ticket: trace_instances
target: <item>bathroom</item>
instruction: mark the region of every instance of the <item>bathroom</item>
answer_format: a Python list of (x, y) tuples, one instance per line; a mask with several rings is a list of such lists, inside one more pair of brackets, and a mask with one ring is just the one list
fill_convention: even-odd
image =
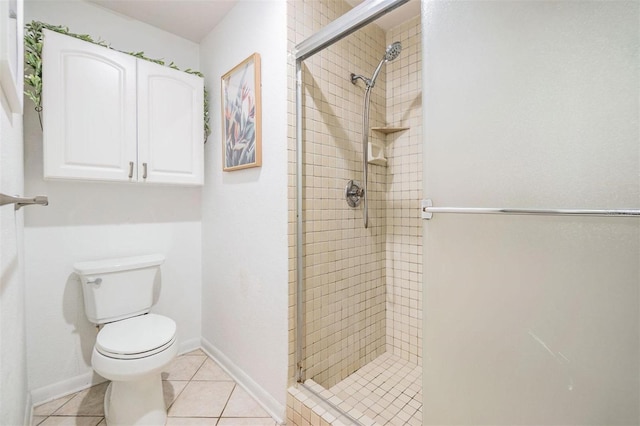
[[(372, 135), (373, 141), (386, 141), (388, 166), (370, 165), (370, 230), (362, 229), (362, 210), (351, 210), (342, 199), (327, 202), (341, 213), (317, 212), (318, 219), (344, 219), (356, 241), (346, 265), (358, 268), (365, 249), (376, 248), (376, 265), (359, 270), (364, 277), (376, 268), (410, 279), (406, 311), (417, 302), (444, 320), (432, 326), (398, 318), (398, 332), (388, 320), (373, 327), (388, 350), (393, 341), (416, 364), (428, 341), (444, 343), (449, 333), (469, 339), (465, 351), (493, 367), (477, 336), (488, 334), (493, 345), (513, 331), (497, 318), (482, 320), (483, 310), (456, 300), (455, 295), (468, 294), (504, 319), (537, 306), (550, 320), (539, 328), (569, 330), (563, 308), (572, 307), (580, 319), (616, 317), (591, 331), (603, 344), (570, 348), (595, 354), (583, 365), (552, 358), (535, 336), (554, 353), (565, 353), (563, 334), (549, 338), (532, 326), (518, 335), (522, 361), (548, 357), (540, 368), (566, 386), (570, 374), (576, 391), (558, 396), (549, 412), (573, 415), (574, 424), (597, 423), (614, 405), (604, 403), (606, 391), (581, 393), (594, 378), (585, 372), (603, 359), (616, 359), (609, 378), (630, 377), (624, 388), (630, 401), (638, 397), (638, 353), (638, 222), (635, 218), (539, 219), (528, 217), (453, 217), (435, 214), (431, 223), (420, 218), (420, 199), (430, 197), (443, 206), (503, 206), (507, 200), (516, 205), (543, 208), (638, 208), (638, 98), (637, 75), (637, 35), (630, 47), (614, 38), (637, 34), (637, 19), (629, 24), (623, 16), (638, 16), (637, 3), (627, 2), (603, 11), (577, 2), (574, 10), (561, 1), (522, 11), (513, 5), (499, 9), (480, 1), (476, 7), (439, 14), (437, 8), (422, 11), (435, 25), (412, 36), (425, 46), (404, 45), (399, 61), (418, 54), (425, 64), (413, 70), (425, 83), (423, 112), (424, 136), (421, 121), (395, 136)], [(85, 1), (25, 1), (25, 21), (38, 19), (107, 40), (114, 46), (203, 71), (210, 92), (219, 92), (219, 77), (255, 51), (262, 56), (263, 166), (230, 173), (221, 170), (219, 97), (211, 101), (211, 135), (205, 147), (205, 185), (199, 188), (46, 181), (42, 178), (42, 135), (36, 114), (25, 100), (24, 116), (3, 114), (0, 130), (2, 193), (49, 196), (49, 207), (0, 208), (2, 233), (0, 311), (0, 424), (24, 424), (31, 406), (95, 382), (89, 361), (96, 330), (85, 318), (80, 285), (71, 268), (76, 261), (155, 252), (164, 253), (162, 293), (153, 311), (173, 318), (178, 324), (181, 354), (201, 347), (234, 372), (262, 403), (284, 420), (288, 388), (295, 383), (296, 217), (295, 82), (293, 48), (350, 8), (341, 2), (238, 2), (200, 42), (193, 42)], [(340, 194), (349, 179), (362, 180), (360, 139), (362, 87), (349, 82), (349, 73), (370, 75), (390, 40), (374, 34), (370, 55), (355, 64), (339, 64), (332, 47), (305, 61), (303, 82), (316, 90), (304, 103), (306, 117), (313, 117), (313, 104), (323, 104), (318, 122), (332, 119), (333, 110), (344, 107), (349, 121), (343, 136), (319, 127), (311, 155), (331, 158), (344, 153), (354, 167), (331, 188)], [(573, 127), (562, 128), (558, 123), (603, 120), (593, 113), (606, 88), (577, 105), (554, 95), (579, 75), (575, 67), (591, 63), (596, 71), (567, 89), (588, 91), (615, 63), (623, 70), (613, 78), (611, 104), (601, 105), (610, 124), (578, 135), (583, 138), (617, 137), (619, 150), (600, 151), (592, 145), (566, 142)], [(403, 117), (390, 114), (389, 84), (382, 76), (372, 95), (372, 126), (401, 125)], [(431, 298), (412, 295), (430, 279), (452, 283), (470, 280), (475, 274), (487, 290), (452, 288), (450, 295), (435, 287), (446, 314)], [(483, 396), (467, 413), (504, 395), (482, 391), (481, 383), (496, 385), (496, 376), (459, 369), (474, 378), (463, 391)], [(575, 66), (558, 80), (543, 57), (560, 35), (566, 36), (566, 50), (553, 51)], [(428, 383), (438, 383), (444, 396), (456, 393), (446, 381), (455, 377), (444, 367), (440, 376), (425, 378), (424, 392), (440, 407), (447, 407)], [(582, 61), (574, 49), (585, 47), (571, 36), (595, 28), (604, 28), (588, 40), (603, 59)], [(389, 180), (394, 144), (407, 138), (409, 162)], [(638, 409), (619, 401), (620, 418), (608, 417), (608, 424), (638, 424)], [(504, 257), (501, 281), (519, 280), (520, 285), (505, 292), (493, 278), (497, 254)], [(634, 72), (605, 55), (623, 44)], [(585, 305), (572, 305), (570, 289), (580, 294), (578, 282), (588, 282)], [(528, 423), (567, 423), (560, 414), (551, 421), (534, 417), (539, 406), (530, 403)], [(628, 346), (604, 339), (614, 329), (632, 337)], [(557, 307), (536, 305), (538, 292), (559, 297)], [(532, 136), (488, 146), (502, 128), (507, 135)], [(308, 361), (309, 377), (327, 371), (319, 380), (331, 382), (331, 372)], [(482, 27), (480, 23), (514, 21), (524, 14), (532, 23)], [(588, 420), (561, 406), (576, 397)], [(596, 282), (621, 283), (610, 296), (599, 292)], [(607, 299), (607, 311), (582, 312), (592, 302)], [(367, 38), (368, 26), (337, 43), (336, 50), (353, 37)], [(557, 256), (568, 256), (566, 263), (553, 263), (543, 254), (549, 249)], [(527, 290), (535, 276), (547, 278), (544, 287)], [(552, 283), (565, 281), (573, 286), (555, 295)], [(391, 225), (406, 233), (393, 242), (388, 234)], [(513, 73), (523, 72), (531, 85), (523, 89)], [(342, 143), (327, 153), (327, 134)], [(545, 101), (568, 102), (549, 111), (542, 105)], [(433, 361), (442, 363), (451, 353), (433, 353)], [(409, 110), (416, 111), (414, 92), (407, 97)], [(492, 75), (491, 63), (499, 63), (502, 75)], [(314, 224), (317, 234), (337, 231)], [(458, 25), (457, 33), (444, 31), (452, 21)], [(407, 181), (407, 195), (393, 186)], [(580, 328), (579, 343), (592, 342)], [(463, 367), (468, 360), (459, 353), (454, 359)], [(440, 418), (424, 418), (425, 423), (447, 423)], [(505, 31), (523, 28), (520, 39)], [(428, 52), (439, 55), (430, 69)], [(536, 128), (535, 113), (548, 127)], [(567, 237), (550, 246), (553, 234)], [(459, 263), (466, 258), (478, 259), (472, 266)], [(502, 158), (523, 157), (505, 166)], [(505, 90), (491, 92), (499, 79)], [(423, 180), (430, 183), (429, 193), (422, 193)], [(625, 305), (615, 317), (614, 302)], [(461, 54), (446, 53), (454, 45)], [(455, 416), (448, 423), (466, 423)], [(445, 147), (457, 139), (468, 142)], [(543, 140), (551, 145), (535, 150)], [(440, 265), (457, 265), (454, 272)], [(517, 43), (533, 43), (527, 50)], [(421, 139), (439, 141), (428, 146)]]

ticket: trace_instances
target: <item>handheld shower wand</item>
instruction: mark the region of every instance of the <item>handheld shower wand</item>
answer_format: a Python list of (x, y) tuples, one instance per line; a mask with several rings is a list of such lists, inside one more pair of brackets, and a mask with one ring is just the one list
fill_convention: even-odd
[[(362, 147), (363, 147), (363, 187), (357, 190), (357, 197), (364, 199), (363, 211), (364, 227), (368, 228), (367, 184), (368, 178), (368, 145), (369, 123), (370, 93), (380, 72), (383, 65), (388, 62), (394, 60), (400, 55), (402, 48), (401, 43), (397, 41), (387, 46), (385, 53), (370, 79), (363, 76), (351, 73), (351, 80), (352, 84), (356, 84), (358, 80), (362, 80), (366, 86), (364, 101), (363, 116)], [(356, 206), (360, 203), (358, 199)], [(351, 199), (354, 198), (352, 193)]]

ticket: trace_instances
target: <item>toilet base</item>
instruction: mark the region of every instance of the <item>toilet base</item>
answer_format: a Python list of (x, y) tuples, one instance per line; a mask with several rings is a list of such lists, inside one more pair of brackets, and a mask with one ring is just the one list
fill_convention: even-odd
[(167, 414), (163, 396), (161, 374), (157, 372), (133, 381), (112, 381), (109, 385), (105, 395), (104, 405), (106, 422), (108, 426), (131, 426), (136, 425), (163, 426), (167, 418)]

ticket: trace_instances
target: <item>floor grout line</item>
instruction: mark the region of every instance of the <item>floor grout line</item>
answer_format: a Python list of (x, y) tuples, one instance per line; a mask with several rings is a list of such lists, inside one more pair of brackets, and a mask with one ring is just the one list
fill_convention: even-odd
[(219, 417), (218, 418), (218, 422), (217, 420), (216, 424), (217, 426), (219, 422), (220, 424), (220, 420), (225, 411), (233, 393), (237, 387), (237, 383), (236, 385), (234, 381), (234, 386), (231, 391), (222, 409)]
[[(187, 364), (187, 368), (191, 368), (195, 367), (193, 374), (189, 375), (190, 379), (186, 380), (174, 380), (169, 378), (171, 363), (163, 373), (167, 373), (167, 380), (162, 380), (164, 390), (166, 386), (173, 386), (167, 382), (186, 382), (179, 392), (172, 396), (172, 400), (167, 406), (167, 414), (183, 394), (189, 385), (194, 382), (234, 383), (226, 398), (223, 407), (218, 416), (203, 416), (197, 415), (193, 416), (185, 415), (167, 417), (167, 422), (174, 422), (177, 420), (170, 420), (183, 418), (194, 419), (206, 419), (216, 425), (220, 424), (225, 419), (268, 419), (269, 422), (273, 421), (273, 426), (277, 424), (274, 419), (268, 416), (268, 412), (263, 414), (267, 417), (263, 417), (252, 415), (245, 415), (223, 416), (234, 393), (238, 388), (238, 384), (231, 378), (224, 380), (193, 380), (196, 376), (204, 367), (209, 359), (219, 368), (221, 367), (203, 351), (198, 352), (194, 351), (187, 354), (183, 354), (175, 358), (173, 362), (181, 358), (199, 356), (203, 358), (201, 363), (191, 363), (191, 367)], [(52, 418), (80, 419), (81, 418), (95, 418), (96, 422), (94, 426), (105, 424), (105, 418), (103, 413), (89, 414), (84, 413), (82, 414), (56, 414), (65, 406), (76, 399), (80, 393), (97, 386), (103, 385), (103, 382), (72, 394), (67, 401), (64, 402), (51, 413), (46, 415), (33, 415), (32, 425), (37, 426), (56, 422)], [(88, 399), (99, 397), (104, 398), (104, 392), (94, 392), (87, 393), (76, 410), (91, 403)], [(178, 370), (172, 371), (184, 374), (185, 370), (180, 370), (181, 365)], [(36, 419), (41, 420), (36, 424)], [(96, 404), (95, 398), (92, 404)], [(102, 404), (102, 400), (98, 403)]]

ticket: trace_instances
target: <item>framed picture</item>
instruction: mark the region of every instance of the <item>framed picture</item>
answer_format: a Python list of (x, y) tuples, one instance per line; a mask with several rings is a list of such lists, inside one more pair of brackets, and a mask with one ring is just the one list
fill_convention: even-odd
[(230, 171), (261, 166), (262, 162), (261, 154), (261, 91), (260, 68), (260, 57), (259, 53), (254, 53), (221, 77), (222, 103), (223, 171)]
[(0, 0), (0, 89), (8, 106), (13, 113), (22, 113), (23, 101), (23, 80), (24, 76), (23, 67), (24, 58), (23, 53), (23, 0)]

